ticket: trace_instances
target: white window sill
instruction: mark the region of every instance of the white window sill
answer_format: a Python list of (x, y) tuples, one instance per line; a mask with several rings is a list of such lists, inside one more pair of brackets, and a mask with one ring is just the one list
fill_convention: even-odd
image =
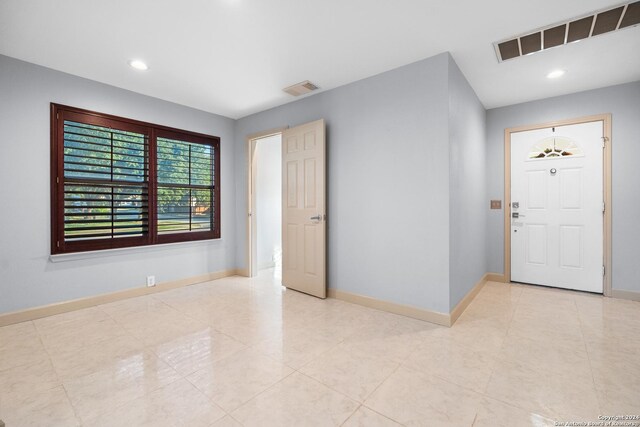
[(50, 262), (55, 263), (80, 260), (89, 259), (94, 259), (112, 256), (125, 255), (129, 255), (154, 252), (170, 249), (175, 249), (202, 246), (213, 244), (220, 244), (223, 240), (220, 238), (218, 239), (198, 240), (194, 241), (170, 243), (143, 246), (109, 249), (90, 251), (78, 252), (50, 255), (49, 258)]

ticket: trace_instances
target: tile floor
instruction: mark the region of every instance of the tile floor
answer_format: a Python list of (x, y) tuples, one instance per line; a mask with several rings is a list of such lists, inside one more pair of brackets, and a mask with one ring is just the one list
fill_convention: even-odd
[(9, 426), (280, 426), (551, 426), (557, 421), (596, 421), (599, 415), (640, 414), (640, 303), (536, 287), (488, 283), (451, 329), (334, 300), (321, 300), (281, 288), (271, 270), (254, 279), (233, 277), (0, 328), (0, 418)]

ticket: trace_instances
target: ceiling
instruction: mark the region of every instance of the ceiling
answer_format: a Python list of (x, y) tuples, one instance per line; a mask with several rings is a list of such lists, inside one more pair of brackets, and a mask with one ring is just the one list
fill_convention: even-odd
[[(640, 80), (640, 25), (501, 63), (497, 60), (493, 43), (542, 27), (617, 5), (608, 0), (549, 0), (527, 1), (499, 0), (183, 0), (0, 0), (0, 53), (65, 72), (232, 118), (238, 118), (298, 99), (282, 92), (282, 88), (307, 79), (327, 90), (447, 51), (451, 53), (486, 108), (491, 108), (589, 89)], [(126, 63), (133, 58), (144, 59), (151, 69), (143, 72), (132, 69)], [(545, 74), (557, 68), (568, 70), (564, 78), (548, 80)]]

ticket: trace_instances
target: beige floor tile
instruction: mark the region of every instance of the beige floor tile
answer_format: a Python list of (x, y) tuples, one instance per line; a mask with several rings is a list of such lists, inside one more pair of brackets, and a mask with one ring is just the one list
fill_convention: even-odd
[(15, 401), (5, 402), (0, 398), (0, 419), (2, 419), (7, 427), (64, 427), (81, 426), (75, 415), (64, 388), (60, 386), (52, 389), (37, 393), (34, 393), (18, 402)]
[(154, 391), (179, 379), (179, 375), (171, 368), (149, 351), (144, 351), (120, 360), (115, 364), (86, 376), (65, 381), (63, 383), (78, 417), (84, 421), (106, 414), (115, 408)]
[(528, 337), (524, 337), (516, 335), (508, 335), (499, 354), (500, 359), (517, 365), (526, 366), (536, 369), (542, 369), (547, 372), (563, 375), (573, 374), (579, 377), (588, 377), (590, 372), (590, 366), (585, 344), (581, 342), (567, 341), (540, 334)]
[(0, 327), (0, 349), (4, 348), (4, 347), (9, 345), (17, 339), (34, 338), (38, 338), (37, 331), (32, 321), (28, 321), (6, 326)]
[(84, 420), (86, 425), (182, 425), (187, 426), (355, 425), (547, 426), (556, 421), (595, 421), (598, 414), (639, 413), (640, 391), (640, 303), (563, 290), (488, 282), (453, 326), (448, 328), (328, 298), (323, 300), (284, 288), (272, 271), (261, 271), (256, 278), (231, 277), (0, 328), (0, 417), (11, 427), (26, 425), (73, 426)]
[(365, 402), (366, 406), (387, 417), (407, 426), (471, 426), (482, 395), (443, 380), (434, 376), (424, 374), (401, 367), (382, 384)]
[(388, 418), (381, 415), (362, 405), (343, 425), (345, 427), (400, 427), (401, 425)]
[(458, 342), (450, 339), (434, 339), (426, 341), (408, 356), (403, 365), (411, 369), (439, 377), (450, 382), (480, 393), (485, 391), (491, 374), (495, 368), (498, 360), (494, 352), (483, 351), (464, 346)]
[(335, 346), (340, 342), (339, 338), (325, 336), (312, 329), (311, 330), (285, 334), (281, 337), (261, 342), (255, 346), (256, 349), (273, 358), (281, 361), (292, 368), (297, 369), (312, 361)]
[(177, 315), (178, 311), (173, 308), (153, 295), (149, 295), (127, 299), (98, 306), (99, 308), (119, 323), (123, 324), (141, 322), (154, 322), (169, 317)]
[(538, 415), (490, 398), (484, 397), (480, 402), (474, 422), (472, 427), (549, 427), (556, 426), (555, 421)]
[(109, 318), (106, 313), (96, 307), (91, 307), (42, 318), (34, 320), (33, 322), (40, 333), (51, 331), (54, 331), (64, 326), (72, 325), (76, 326), (88, 323), (98, 322)]
[[(40, 338), (37, 334), (26, 334), (20, 337), (3, 338), (0, 342), (0, 371), (25, 365), (31, 365), (49, 360), (49, 356)], [(4, 335), (10, 335), (8, 332)]]
[(507, 335), (508, 325), (484, 319), (473, 320), (473, 321), (456, 323), (449, 328), (441, 328), (425, 333), (426, 339), (440, 338), (454, 341), (460, 344), (480, 351), (493, 352), (498, 352), (501, 348)]
[(488, 301), (473, 301), (456, 321), (457, 326), (467, 323), (471, 323), (477, 321), (483, 321), (492, 323), (499, 327), (506, 327), (511, 320), (515, 312), (516, 306), (508, 303), (506, 304), (495, 304), (497, 301), (492, 300), (490, 304)]
[(218, 320), (212, 327), (219, 332), (223, 333), (247, 345), (254, 345), (261, 342), (282, 337), (284, 333), (300, 332), (304, 330), (298, 323), (287, 321), (279, 317), (267, 316), (250, 316), (242, 315), (240, 316), (233, 316)]
[(41, 339), (47, 350), (56, 351), (61, 349), (76, 350), (84, 347), (91, 346), (126, 335), (128, 334), (123, 328), (105, 313), (97, 308), (93, 307), (75, 312), (66, 313), (34, 321)]
[(61, 386), (61, 382), (49, 360), (43, 360), (32, 364), (22, 365), (4, 370), (0, 370), (0, 398), (6, 402), (20, 400), (33, 394), (46, 391)]
[(183, 336), (208, 329), (207, 325), (197, 320), (193, 319), (181, 314), (164, 318), (160, 318), (156, 320), (124, 324), (123, 326), (126, 331), (144, 343), (145, 346), (157, 346), (164, 343), (172, 341)]
[(381, 318), (379, 322), (374, 322), (358, 330), (346, 338), (343, 342), (350, 347), (351, 351), (400, 363), (406, 359), (408, 355), (420, 345), (424, 339), (424, 333), (441, 328), (441, 327), (420, 321), (420, 325), (412, 322), (405, 322), (392, 319)]
[(272, 426), (341, 426), (357, 408), (358, 404), (354, 401), (328, 388), (315, 380), (300, 373), (294, 373), (236, 410), (231, 415), (246, 427), (257, 426), (265, 427)]
[(605, 414), (640, 414), (640, 368), (640, 364), (637, 353), (621, 351), (616, 347), (605, 347), (588, 344), (588, 351), (596, 389), (601, 409)]
[[(532, 337), (545, 338), (574, 343), (583, 343), (584, 339), (578, 314), (575, 310), (558, 311), (543, 309), (532, 309), (525, 306), (519, 305), (511, 321), (510, 326), (508, 331), (509, 335), (515, 335), (523, 337)], [(570, 305), (575, 305), (572, 301)]]
[(233, 418), (228, 415), (213, 423), (210, 427), (242, 427), (242, 424), (241, 424)]
[(293, 372), (293, 370), (282, 363), (267, 356), (253, 349), (245, 349), (226, 358), (210, 364), (206, 367), (188, 376), (187, 379), (206, 395), (215, 403), (228, 412), (232, 411), (240, 406)]
[(592, 376), (590, 371), (579, 372), (574, 370), (561, 374), (557, 372), (549, 372), (546, 366), (541, 362), (536, 366), (530, 365), (526, 366), (515, 361), (501, 361), (499, 367), (494, 370), (487, 388), (486, 395), (501, 401), (506, 402), (518, 407), (553, 419), (566, 421), (583, 419), (596, 420), (600, 412)]
[(176, 426), (195, 427), (208, 427), (213, 423), (221, 419), (226, 415), (224, 411), (212, 403), (188, 381), (181, 379), (119, 407), (101, 417), (89, 420), (86, 424), (95, 427), (172, 427)]
[(398, 367), (398, 363), (383, 359), (371, 354), (367, 355), (353, 350), (350, 345), (339, 345), (314, 361), (302, 367), (299, 371), (344, 394), (354, 400), (361, 402), (375, 390)]
[(225, 358), (248, 347), (227, 335), (218, 332), (210, 328), (207, 328), (202, 330), (176, 338), (176, 339), (151, 347), (158, 357), (174, 368), (181, 375), (186, 376), (192, 373), (208, 366), (212, 363)]
[(78, 348), (74, 347), (56, 347), (49, 350), (52, 362), (59, 377), (63, 380), (67, 380), (80, 377), (85, 376), (110, 366), (114, 367), (119, 365), (123, 360), (127, 360), (137, 354), (141, 354), (144, 346), (142, 342), (129, 334), (119, 336), (91, 345)]

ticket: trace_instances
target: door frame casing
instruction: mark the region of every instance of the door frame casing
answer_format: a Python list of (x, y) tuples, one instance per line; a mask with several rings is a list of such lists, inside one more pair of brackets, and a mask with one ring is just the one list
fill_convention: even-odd
[(257, 268), (254, 268), (254, 261), (256, 249), (255, 245), (257, 236), (257, 217), (254, 211), (256, 205), (255, 182), (255, 178), (257, 175), (257, 164), (255, 160), (255, 153), (256, 145), (258, 140), (281, 134), (290, 127), (286, 126), (265, 131), (254, 133), (247, 136), (245, 146), (247, 162), (247, 189), (246, 235), (245, 246), (245, 260), (246, 266), (244, 270), (241, 270), (242, 276), (253, 277), (257, 274)]
[(611, 113), (608, 113), (577, 118), (515, 127), (505, 129), (504, 138), (504, 259), (504, 279), (506, 283), (511, 283), (511, 223), (510, 219), (511, 203), (511, 137), (512, 133), (555, 127), (602, 121), (604, 138), (603, 161), (603, 195), (605, 206), (603, 222), (603, 264), (605, 269), (603, 281), (603, 294), (608, 297), (612, 296), (611, 267), (612, 254), (611, 247), (612, 225), (611, 221), (612, 201), (612, 164), (611, 159), (612, 150), (611, 146), (612, 140)]

